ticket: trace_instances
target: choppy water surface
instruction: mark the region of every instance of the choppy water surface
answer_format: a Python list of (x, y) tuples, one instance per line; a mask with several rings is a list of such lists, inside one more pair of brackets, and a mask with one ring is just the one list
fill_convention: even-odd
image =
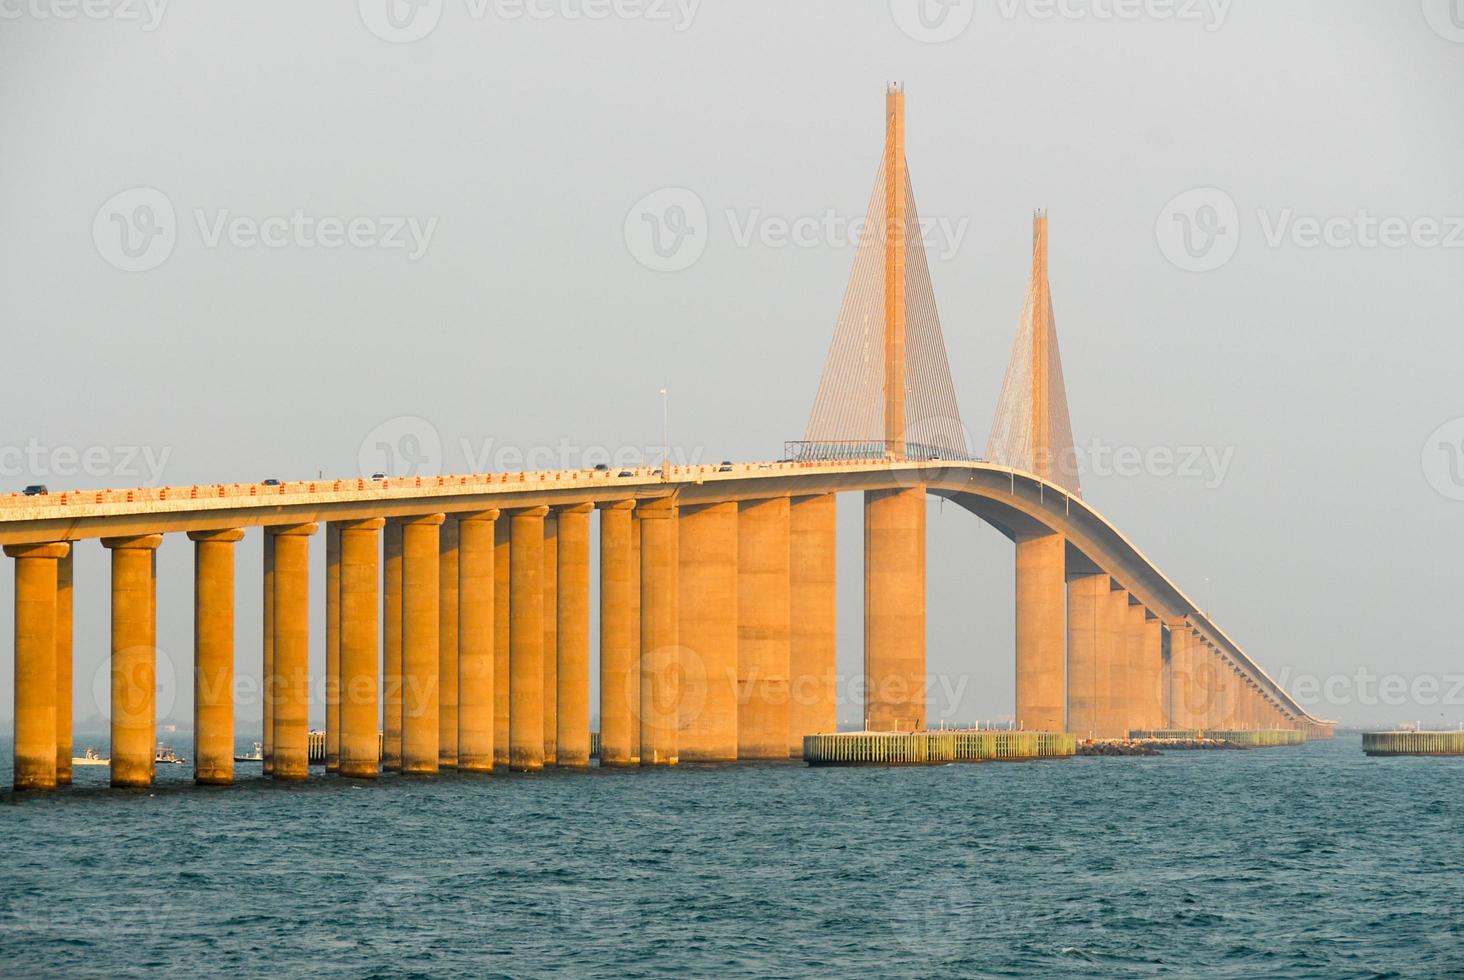
[(0, 959), (5, 974), (311, 974), (854, 975), (1440, 976), (1464, 972), (1464, 759), (1366, 759), (1355, 737), (1290, 749), (890, 770), (811, 770), (794, 765), (422, 780), (387, 778), (369, 786), (322, 778), (286, 787), (248, 776), (235, 788), (194, 789), (188, 768), (163, 767), (155, 791), (123, 794), (104, 789), (106, 769), (78, 769), (78, 786), (50, 797), (0, 795)]

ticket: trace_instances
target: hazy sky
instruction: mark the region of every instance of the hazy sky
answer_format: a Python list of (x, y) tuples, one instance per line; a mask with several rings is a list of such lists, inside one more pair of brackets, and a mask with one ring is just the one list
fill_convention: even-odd
[[(206, 3), (0, 0), (0, 286), (5, 315), (0, 484), (119, 486), (341, 475), (388, 468), (376, 446), (384, 441), (427, 468), (521, 467), (513, 451), (551, 453), (540, 465), (577, 465), (587, 451), (660, 451), (663, 385), (671, 390), (671, 443), (690, 458), (772, 459), (803, 432), (853, 256), (846, 222), (862, 216), (880, 155), (886, 81), (906, 82), (910, 170), (923, 216), (939, 221), (930, 261), (963, 414), (975, 447), (984, 445), (1026, 282), (1032, 208), (1050, 210), (1052, 286), (1077, 443), (1097, 447), (1084, 493), (1280, 681), (1332, 680), (1312, 712), (1348, 722), (1464, 722), (1464, 655), (1453, 618), (1464, 583), (1464, 385), (1464, 127), (1464, 11), (1458, 1), (1068, 0), (821, 0), (484, 0)], [(960, 509), (931, 502), (928, 663), (939, 680), (931, 718), (995, 718), (1012, 711), (1011, 545)], [(107, 557), (94, 541), (77, 549), (76, 713), (91, 717), (107, 643)], [(160, 552), (159, 645), (191, 685), (191, 544), (177, 535)], [(859, 509), (854, 497), (841, 502), (840, 669), (851, 677), (861, 666)], [(239, 547), (239, 672), (258, 675), (258, 532)], [(1116, 466), (1109, 453), (1158, 449), (1210, 462)], [(12, 565), (0, 565), (0, 635), (11, 636)], [(0, 711), (11, 712), (12, 644), (0, 644)], [(186, 720), (188, 690), (162, 705)]]

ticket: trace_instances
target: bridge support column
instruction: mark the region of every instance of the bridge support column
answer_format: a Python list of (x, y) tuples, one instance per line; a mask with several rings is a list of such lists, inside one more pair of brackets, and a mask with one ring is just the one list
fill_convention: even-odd
[(1099, 677), (1100, 695), (1098, 734), (1106, 738), (1123, 738), (1127, 732), (1126, 714), (1130, 683), (1128, 636), (1128, 619), (1129, 597), (1127, 591), (1117, 587), (1116, 583), (1111, 583), (1109, 592), (1100, 611), (1102, 622)]
[(495, 532), (499, 510), (459, 515), (458, 602), (458, 705), (457, 766), (460, 770), (484, 773), (493, 772), (495, 757), (495, 655)]
[(872, 731), (916, 731), (926, 729), (926, 626), (925, 603), (926, 511), (924, 487), (899, 490), (866, 491), (864, 499), (865, 598), (865, 729)]
[(234, 614), (235, 544), (245, 536), (242, 529), (188, 532), (188, 536), (195, 544), (194, 665), (194, 757), (195, 783), (202, 785), (231, 785), (234, 775), (235, 706), (234, 701), (235, 625)]
[(268, 527), (266, 532), (274, 537), (274, 701), (273, 718), (274, 763), (272, 775), (276, 780), (303, 780), (308, 778), (309, 708), (309, 540), (319, 527), (314, 523)]
[(542, 737), (544, 764), (551, 767), (557, 764), (558, 660), (558, 516), (551, 508), (544, 520), (544, 537), (542, 555), (543, 567), (541, 581), (543, 604), (543, 675), (541, 692), (543, 733)]
[(1081, 739), (1097, 736), (1099, 727), (1100, 671), (1103, 667), (1101, 653), (1105, 645), (1103, 635), (1103, 607), (1111, 590), (1109, 577), (1105, 574), (1075, 576), (1068, 582), (1068, 609), (1067, 710), (1068, 728)]
[(600, 601), (600, 767), (623, 767), (637, 764), (639, 756), (638, 735), (632, 723), (639, 712), (639, 646), (634, 595), (638, 592), (639, 570), (633, 559), (632, 539), (636, 536), (631, 514), (635, 502), (628, 500), (602, 505), (600, 512), (600, 560), (601, 564)]
[(458, 764), (459, 696), (459, 525), (456, 515), (446, 514), (439, 533), (438, 669), (438, 769), (456, 768)]
[(1204, 719), (1198, 712), (1199, 701), (1195, 680), (1196, 648), (1198, 640), (1188, 623), (1182, 622), (1174, 625), (1171, 630), (1172, 694), (1175, 727), (1181, 729), (1198, 729), (1204, 727)]
[(386, 520), (383, 547), (383, 672), (382, 691), (383, 713), (383, 733), (382, 764), (385, 771), (400, 772), (402, 765), (402, 720), (403, 710), (402, 637), (403, 526), (399, 518)]
[(74, 545), (57, 563), (56, 660), (56, 758), (57, 785), (72, 784), (73, 728), (73, 564)]
[(665, 498), (637, 506), (634, 512), (640, 538), (641, 624), (640, 714), (641, 724), (640, 761), (641, 766), (669, 766), (679, 764), (677, 733), (680, 715), (680, 650), (678, 642), (678, 567), (677, 508), (672, 498)]
[(1146, 611), (1142, 632), (1143, 678), (1141, 691), (1142, 715), (1141, 727), (1147, 730), (1167, 728), (1167, 720), (1164, 690), (1164, 669), (1162, 621)]
[(262, 748), (262, 774), (269, 777), (273, 774), (274, 755), (273, 747), (274, 675), (274, 628), (273, 624), (275, 540), (266, 528), (262, 535), (262, 618), (261, 683), (260, 691), (262, 718), (261, 744)]
[(493, 578), (494, 630), (493, 667), (494, 672), (493, 759), (495, 769), (506, 770), (509, 766), (510, 726), (510, 618), (511, 517), (500, 516), (493, 527)]
[(338, 525), (339, 569), (339, 678), (338, 682), (339, 724), (338, 772), (345, 777), (375, 779), (380, 774), (381, 740), (378, 734), (379, 703), (378, 630), (380, 533), (386, 521), (376, 518)]
[(111, 786), (116, 787), (146, 787), (152, 784), (154, 773), (155, 676), (156, 670), (154, 555), (163, 538), (158, 534), (105, 539), (101, 543), (111, 551), (112, 578), (111, 615)]
[(402, 772), (406, 774), (435, 775), (439, 769), (440, 621), (440, 528), (446, 518), (441, 513), (402, 519), (403, 543), (402, 578)]
[(582, 504), (559, 509), (558, 518), (556, 593), (557, 643), (556, 765), (563, 768), (588, 768), (590, 751), (589, 714), (590, 646), (589, 625), (590, 517), (594, 505)]
[(514, 512), (511, 518), (510, 617), (510, 768), (516, 771), (539, 771), (544, 765), (543, 689), (544, 681), (544, 607), (543, 586), (544, 519), (549, 508), (541, 506)]
[(788, 753), (791, 758), (801, 758), (804, 735), (837, 731), (836, 634), (836, 568), (837, 524), (836, 493), (792, 498), (790, 510), (790, 608), (791, 644), (790, 723)]
[(13, 785), (16, 790), (54, 790), (57, 784), (57, 638), (58, 562), (68, 554), (71, 546), (66, 543), (6, 545), (3, 552), (15, 560), (14, 637), (14, 752)]
[(1030, 730), (1059, 732), (1066, 731), (1065, 592), (1065, 538), (1060, 534), (1018, 535), (1015, 545), (1016, 570), (1015, 593), (1016, 604), (1015, 645), (1016, 720), (1019, 727)]
[(339, 772), (340, 748), (340, 702), (341, 694), (340, 633), (341, 581), (340, 566), (341, 556), (340, 527), (337, 522), (326, 523), (326, 672), (325, 677), (326, 725), (326, 772)]
[(738, 662), (738, 758), (743, 759), (787, 759), (789, 723), (789, 675), (791, 664), (790, 584), (790, 500), (786, 497), (739, 502), (737, 558)]
[(1126, 685), (1120, 720), (1125, 738), (1130, 730), (1148, 728), (1148, 684), (1149, 676), (1146, 655), (1146, 610), (1144, 606), (1130, 601), (1125, 605), (1124, 614)]
[(678, 535), (679, 585), (679, 637), (684, 669), (678, 739), (678, 756), (685, 762), (729, 762), (737, 759), (738, 731), (737, 639), (738, 503), (727, 502), (680, 508)]

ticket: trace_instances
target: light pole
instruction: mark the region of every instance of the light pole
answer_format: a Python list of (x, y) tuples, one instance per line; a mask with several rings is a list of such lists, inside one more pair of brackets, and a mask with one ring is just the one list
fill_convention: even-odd
[(662, 387), (659, 392), (663, 401), (663, 458), (661, 471), (662, 481), (669, 480), (669, 391), (668, 387)]

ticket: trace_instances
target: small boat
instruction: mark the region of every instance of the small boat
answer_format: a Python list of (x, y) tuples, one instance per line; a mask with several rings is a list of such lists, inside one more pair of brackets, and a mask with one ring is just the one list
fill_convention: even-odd
[(160, 742), (156, 747), (154, 760), (155, 764), (163, 764), (182, 765), (186, 764), (188, 760), (179, 757), (172, 747)]
[(253, 752), (248, 755), (238, 755), (234, 756), (234, 762), (263, 762), (263, 747), (261, 742), (257, 741), (253, 743)]
[(83, 766), (108, 766), (110, 762), (109, 758), (102, 757), (94, 747), (88, 747), (85, 751), (84, 755), (78, 757), (74, 756), (71, 761), (72, 767)]

